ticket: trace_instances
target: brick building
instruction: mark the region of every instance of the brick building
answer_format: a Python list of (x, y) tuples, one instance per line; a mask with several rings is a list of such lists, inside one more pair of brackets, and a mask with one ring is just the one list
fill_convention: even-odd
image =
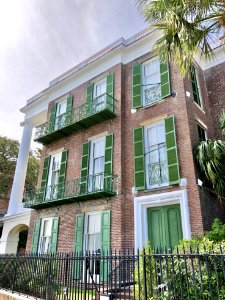
[[(21, 160), (25, 164), (33, 127), (36, 127), (35, 140), (44, 145), (37, 189), (24, 194), (24, 208), (19, 213), (26, 213), (29, 220), (29, 228), (27, 251), (53, 252), (90, 250), (92, 251), (141, 247), (150, 239), (153, 246), (176, 245), (180, 239), (203, 234), (204, 230), (208, 229), (215, 217), (225, 218), (223, 204), (218, 201), (212, 193), (197, 184), (198, 176), (193, 156), (193, 147), (202, 139), (219, 137), (218, 117), (223, 106), (225, 66), (223, 55), (219, 48), (215, 50), (216, 59), (212, 62), (196, 58), (196, 67), (189, 78), (183, 79), (174, 64), (161, 64), (156, 52), (151, 50), (157, 37), (157, 31), (146, 30), (126, 40), (122, 38), (52, 81), (46, 89), (28, 101), (26, 106), (21, 110), (25, 115)], [(8, 215), (16, 215), (12, 207), (19, 207), (22, 200), (12, 191)], [(14, 190), (17, 185), (21, 177), (14, 180)]]

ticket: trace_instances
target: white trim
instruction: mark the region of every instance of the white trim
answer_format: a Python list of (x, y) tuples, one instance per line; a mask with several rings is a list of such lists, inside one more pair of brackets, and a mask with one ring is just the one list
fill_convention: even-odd
[(51, 151), (47, 154), (50, 156), (52, 156), (60, 152), (63, 152), (65, 149), (65, 147), (61, 147), (63, 148), (60, 148), (56, 150)]
[(110, 132), (107, 131), (103, 132), (94, 136), (89, 137), (88, 140), (89, 141), (93, 141), (101, 138), (107, 135), (108, 135), (108, 133)]
[(165, 205), (180, 204), (181, 213), (181, 217), (183, 236), (184, 239), (188, 239), (191, 238), (191, 231), (189, 211), (187, 189), (151, 195), (138, 197), (134, 197), (134, 221), (135, 243), (135, 249), (142, 249), (146, 243), (148, 239), (147, 224), (147, 208), (150, 207), (164, 206)]
[[(149, 180), (150, 175), (148, 169), (148, 164), (149, 156), (148, 158), (146, 157), (147, 151), (148, 132), (148, 129), (155, 127), (159, 125), (164, 125), (164, 134), (165, 134), (165, 124), (164, 119), (161, 119), (154, 123), (149, 124), (144, 126), (144, 145), (145, 155), (144, 159), (145, 165), (146, 183), (147, 189), (150, 190), (157, 188), (159, 188), (169, 186), (169, 181), (162, 184), (156, 184), (151, 186), (150, 187)], [(165, 148), (166, 146), (166, 136), (164, 135), (165, 139), (164, 141), (165, 143)]]
[[(105, 150), (106, 140), (105, 136), (103, 136), (99, 138), (91, 141), (90, 149), (89, 160), (89, 175), (94, 175), (94, 168), (93, 164), (94, 160), (93, 158), (94, 148), (94, 144), (95, 144), (100, 141), (104, 141), (104, 147), (103, 151), (105, 152)], [(104, 154), (104, 162), (105, 164), (105, 153)], [(103, 165), (103, 173), (104, 171), (104, 164)], [(101, 171), (100, 173), (102, 173)]]
[(204, 108), (203, 101), (202, 91), (199, 77), (199, 73), (198, 73), (199, 71), (196, 67), (195, 70), (197, 84), (197, 87), (200, 101), (200, 105), (194, 101), (199, 108), (204, 112)]
[(46, 218), (42, 218), (41, 221), (41, 225), (39, 237), (38, 244), (38, 253), (42, 253), (44, 252), (40, 250), (42, 250), (41, 247), (42, 247), (41, 243), (43, 235), (44, 225), (45, 221), (50, 221), (50, 230), (51, 234), (49, 239), (49, 243), (48, 247), (47, 252), (49, 251), (50, 241), (51, 243), (52, 229), (53, 221), (53, 217), (50, 217)]

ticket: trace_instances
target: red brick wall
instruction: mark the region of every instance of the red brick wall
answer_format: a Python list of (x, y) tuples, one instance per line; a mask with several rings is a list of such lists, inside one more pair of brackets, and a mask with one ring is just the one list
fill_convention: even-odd
[(210, 109), (211, 109), (211, 114), (213, 122), (214, 135), (215, 139), (220, 139), (224, 140), (225, 138), (221, 133), (220, 129), (219, 128), (219, 119), (221, 112), (225, 107), (225, 62), (224, 62), (205, 71), (205, 79), (208, 93)]
[[(80, 177), (82, 145), (90, 137), (106, 131), (114, 134), (113, 167), (113, 173), (119, 176), (119, 196), (87, 201), (82, 201), (57, 206), (32, 212), (27, 247), (30, 251), (34, 220), (38, 217), (55, 216), (60, 216), (58, 244), (58, 251), (73, 251), (75, 219), (76, 213), (98, 210), (110, 209), (112, 214), (111, 221), (111, 245), (112, 249), (130, 248), (134, 246), (134, 232), (133, 197), (130, 191), (134, 185), (133, 134), (133, 129), (141, 125), (147, 120), (165, 116), (175, 115), (175, 120), (178, 151), (181, 178), (186, 178), (188, 183), (187, 189), (192, 235), (201, 235), (204, 229), (208, 228), (213, 220), (212, 216), (216, 215), (222, 209), (217, 201), (212, 201), (211, 194), (200, 191), (196, 183), (198, 177), (193, 155), (193, 148), (198, 143), (197, 119), (207, 126), (208, 137), (213, 138), (215, 129), (213, 127), (215, 115), (211, 113), (212, 109), (211, 98), (207, 98), (206, 84), (208, 80), (209, 73), (207, 73), (206, 82), (202, 71), (198, 68), (198, 74), (201, 86), (201, 92), (203, 104), (203, 111), (194, 103), (190, 78), (183, 79), (174, 65), (170, 65), (171, 85), (171, 91), (176, 93), (176, 97), (170, 97), (150, 107), (138, 109), (135, 113), (131, 114), (132, 102), (132, 65), (142, 60), (147, 59), (149, 54), (125, 65), (117, 65), (108, 71), (115, 73), (115, 79), (114, 96), (117, 100), (117, 117), (103, 122), (87, 129), (80, 130), (45, 147), (43, 151), (43, 157), (62, 147), (69, 150), (68, 155), (68, 163), (66, 175), (66, 181)], [(87, 82), (72, 91), (75, 107), (85, 102), (86, 94), (86, 88), (91, 82)], [(181, 189), (178, 184), (170, 187), (153, 191), (139, 191), (138, 195), (147, 195)], [(42, 170), (39, 175), (39, 187), (41, 182)], [(186, 91), (191, 94), (188, 98)], [(41, 168), (44, 163), (42, 158)], [(213, 209), (214, 213), (209, 212)]]

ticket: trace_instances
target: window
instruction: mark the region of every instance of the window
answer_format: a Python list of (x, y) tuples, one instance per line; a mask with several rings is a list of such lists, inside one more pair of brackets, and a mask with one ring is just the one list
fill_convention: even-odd
[(201, 142), (202, 141), (206, 141), (207, 140), (206, 131), (203, 127), (198, 124), (197, 125), (198, 131), (199, 141)]
[(160, 186), (164, 186), (168, 185), (168, 178), (167, 155), (167, 150), (165, 140), (165, 127), (164, 122), (145, 127), (145, 160), (146, 176), (146, 180), (147, 188), (152, 189)]
[(142, 88), (143, 100), (143, 106), (146, 106), (154, 103), (160, 100), (161, 99), (160, 72), (160, 64), (158, 56), (142, 64), (142, 82), (143, 90)]
[(85, 227), (85, 251), (88, 251), (97, 253), (100, 249), (100, 242), (101, 222), (101, 213), (99, 212), (97, 213), (90, 213), (86, 214)]
[(47, 185), (46, 192), (46, 199), (48, 200), (52, 199), (56, 199), (57, 197), (58, 186), (59, 180), (60, 166), (61, 162), (62, 152), (56, 154), (51, 156), (49, 168)]
[(103, 183), (104, 179), (103, 175), (104, 171), (105, 155), (105, 137), (98, 139), (91, 142), (90, 153), (90, 157), (89, 164), (90, 162), (89, 173), (89, 191), (97, 191), (102, 189), (103, 187)]
[(57, 104), (56, 114), (55, 125), (55, 130), (59, 129), (64, 126), (66, 117), (67, 102), (66, 98), (65, 100), (63, 100)]
[(94, 84), (93, 93), (93, 111), (95, 112), (99, 111), (104, 107), (106, 98), (106, 93), (107, 85), (106, 78), (102, 79), (104, 80), (99, 81)]
[(50, 242), (51, 242), (52, 226), (52, 218), (48, 218), (50, 219), (42, 219), (41, 226), (39, 242), (39, 253), (45, 253), (49, 252)]
[(199, 86), (199, 81), (198, 77), (196, 73), (196, 69), (193, 67), (191, 71), (191, 81), (192, 85), (193, 93), (194, 102), (200, 107), (202, 108), (202, 104), (200, 90), (199, 88), (200, 84)]

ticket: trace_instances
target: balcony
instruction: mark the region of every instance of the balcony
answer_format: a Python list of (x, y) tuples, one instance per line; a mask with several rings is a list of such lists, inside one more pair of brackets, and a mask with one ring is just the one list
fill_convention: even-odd
[(88, 200), (100, 198), (113, 196), (117, 194), (118, 177), (114, 175), (106, 176), (102, 174), (95, 175), (91, 175), (68, 181), (55, 185), (48, 186), (44, 188), (35, 189), (24, 192), (24, 207), (29, 208), (41, 208), (53, 206), (62, 204), (72, 202), (83, 200)]
[(65, 113), (55, 118), (54, 124), (50, 121), (45, 123), (41, 125), (36, 128), (35, 136), (34, 140), (43, 144), (48, 144), (56, 140), (69, 135), (75, 131), (83, 128), (87, 128), (108, 119), (112, 118), (116, 116), (116, 99), (107, 94), (105, 94), (93, 99), (90, 103), (86, 103), (81, 105), (70, 112), (69, 113)]

